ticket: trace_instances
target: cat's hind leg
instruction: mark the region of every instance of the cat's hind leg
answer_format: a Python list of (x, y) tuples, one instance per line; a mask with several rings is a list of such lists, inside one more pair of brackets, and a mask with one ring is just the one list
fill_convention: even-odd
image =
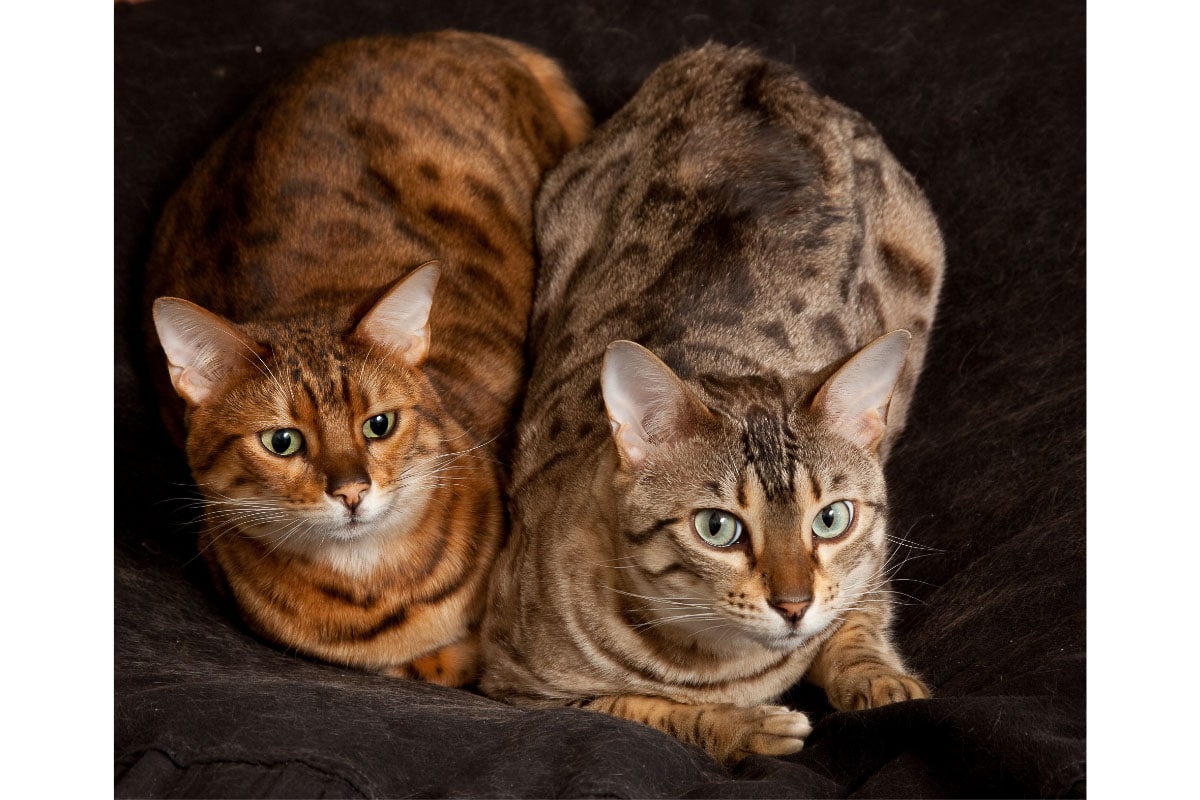
[(477, 678), (479, 658), (479, 646), (478, 637), (474, 635), (446, 646), (413, 660), (406, 664), (384, 670), (385, 674), (422, 680), (449, 687), (460, 687), (474, 682)]

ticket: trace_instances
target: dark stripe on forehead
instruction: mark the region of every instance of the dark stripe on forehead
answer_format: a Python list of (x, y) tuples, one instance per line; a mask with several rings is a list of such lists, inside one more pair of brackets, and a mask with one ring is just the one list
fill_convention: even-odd
[[(283, 371), (290, 379), (290, 383), (302, 385), (314, 407), (346, 403), (350, 395), (350, 370), (347, 350), (340, 338), (340, 334), (330, 327), (299, 324), (287, 331), (285, 346), (278, 355), (279, 362), (283, 365)], [(280, 387), (289, 391), (291, 387)]]
[(789, 500), (794, 492), (795, 445), (780, 419), (759, 406), (753, 406), (748, 411), (745, 419), (742, 438), (744, 455), (748, 466), (752, 467), (758, 476), (768, 501), (775, 502)]
[(317, 393), (312, 390), (312, 385), (306, 380), (300, 380), (300, 389), (304, 390), (305, 395), (308, 399), (308, 403), (312, 404), (312, 409), (316, 410), (320, 408), (320, 404), (317, 400)]
[(342, 405), (349, 405), (350, 394), (349, 383), (344, 359), (340, 355), (330, 365), (330, 377), (329, 382), (332, 390), (330, 396), (330, 401)]
[[(315, 410), (320, 407), (313, 392), (307, 381), (300, 379), (294, 381), (300, 388), (307, 398), (311, 409)], [(299, 407), (295, 403), (296, 398), (294, 394), (289, 392), (289, 410), (294, 420), (302, 417)]]
[(305, 387), (309, 396), (317, 399), (317, 408), (323, 411), (335, 403), (338, 395), (336, 374), (333, 370), (322, 374), (310, 374), (310, 380), (305, 381)]
[(810, 472), (809, 474), (809, 478), (814, 499), (820, 499), (823, 495), (823, 491), (815, 475)]
[(347, 374), (347, 364), (343, 361), (339, 363), (339, 378), (341, 386), (341, 399), (343, 404), (348, 408), (351, 404), (350, 381)]

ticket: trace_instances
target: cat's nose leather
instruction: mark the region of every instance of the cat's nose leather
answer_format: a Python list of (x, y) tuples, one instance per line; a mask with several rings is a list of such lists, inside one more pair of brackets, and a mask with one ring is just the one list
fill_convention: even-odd
[(783, 616), (785, 620), (794, 625), (798, 623), (808, 608), (811, 604), (811, 596), (810, 598), (794, 601), (772, 601), (772, 607)]
[(366, 492), (370, 488), (370, 484), (366, 482), (351, 482), (342, 485), (335, 489), (331, 494), (335, 497), (339, 498), (349, 509), (353, 510), (358, 506)]

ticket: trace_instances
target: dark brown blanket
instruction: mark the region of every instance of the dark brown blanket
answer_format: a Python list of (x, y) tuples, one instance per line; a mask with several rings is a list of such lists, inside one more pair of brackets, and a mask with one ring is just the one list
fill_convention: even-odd
[[(1085, 779), (1084, 358), (1084, 5), (1050, 0), (1001, 3), (928, 0), (585, 2), (566, 0), (391, 2), (384, 0), (156, 0), (116, 7), (116, 607), (115, 792), (118, 797), (398, 797), (881, 797), (1084, 796)], [(647, 728), (580, 710), (520, 711), (467, 692), (378, 677), (306, 661), (259, 642), (213, 597), (195, 554), (186, 497), (187, 470), (162, 433), (147, 382), (138, 299), (152, 226), (164, 202), (194, 161), (262, 88), (322, 44), (354, 35), (446, 28), (478, 30), (522, 40), (561, 60), (600, 122), (616, 110), (655, 66), (684, 47), (712, 40), (753, 45), (798, 67), (818, 88), (865, 114), (926, 189), (947, 238), (948, 272), (939, 318), (910, 423), (888, 467), (896, 534), (912, 542), (896, 587), (907, 594), (897, 630), (902, 649), (933, 689), (936, 698), (863, 712), (833, 713), (813, 690), (798, 686), (787, 699), (817, 720), (806, 749), (788, 758), (751, 757), (729, 773), (699, 751)]]

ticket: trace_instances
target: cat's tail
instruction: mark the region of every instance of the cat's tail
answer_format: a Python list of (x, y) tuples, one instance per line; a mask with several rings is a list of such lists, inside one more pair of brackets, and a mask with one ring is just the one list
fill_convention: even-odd
[(489, 37), (526, 67), (545, 93), (566, 135), (569, 148), (573, 148), (581, 142), (591, 130), (593, 123), (591, 115), (586, 105), (576, 92), (559, 64), (544, 54), (530, 47), (511, 40), (494, 37)]

